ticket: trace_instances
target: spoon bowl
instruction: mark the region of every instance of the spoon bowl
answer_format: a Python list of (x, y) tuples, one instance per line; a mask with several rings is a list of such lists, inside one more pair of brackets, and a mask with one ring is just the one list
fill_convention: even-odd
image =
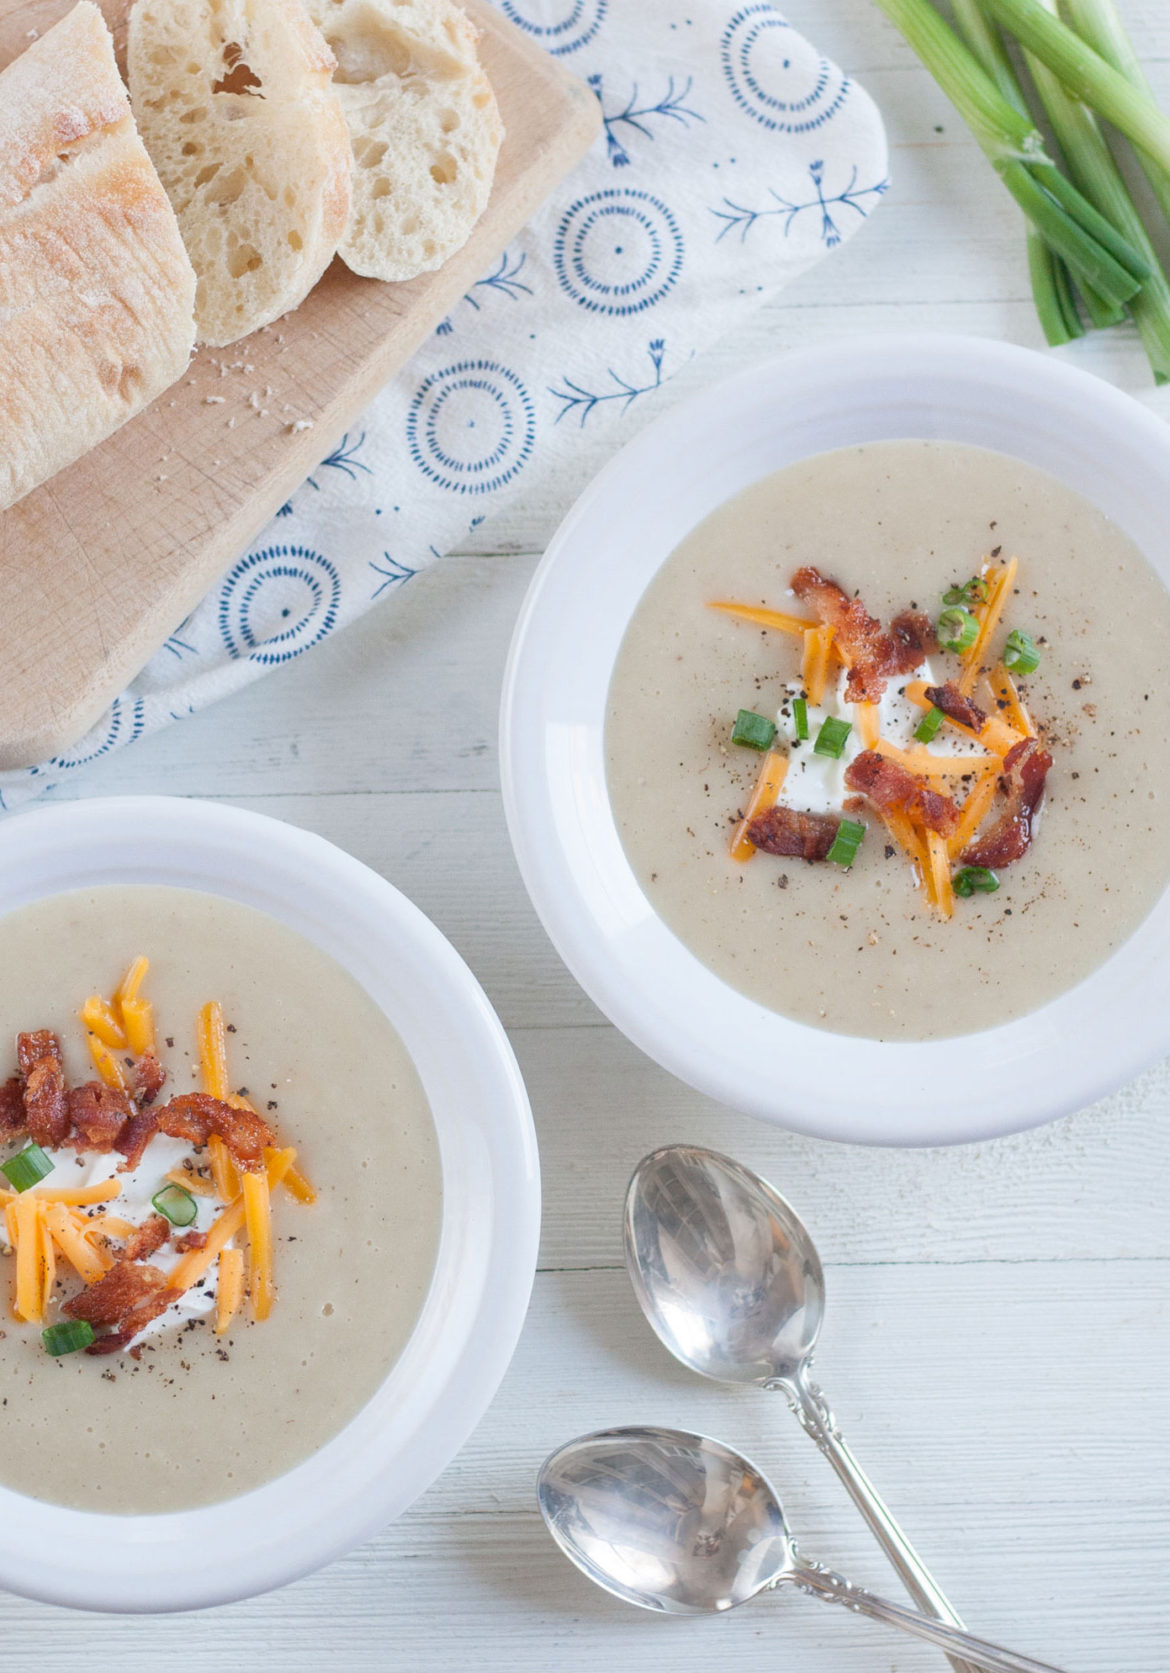
[(696, 1372), (719, 1381), (761, 1384), (793, 1382), (815, 1347), (824, 1314), (825, 1292), (823, 1269), (813, 1243), (795, 1211), (766, 1182), (731, 1159), (698, 1146), (676, 1145), (652, 1152), (637, 1167), (627, 1192), (624, 1237), (626, 1266), (642, 1309), (669, 1352)]
[(596, 1584), (627, 1602), (656, 1611), (679, 1614), (718, 1613), (741, 1604), (793, 1571), (794, 1550), (781, 1505), (767, 1481), (746, 1461), (715, 1440), (674, 1430), (647, 1428), (605, 1431), (568, 1443), (545, 1461), (538, 1482), (538, 1501), (547, 1526), (564, 1554)]

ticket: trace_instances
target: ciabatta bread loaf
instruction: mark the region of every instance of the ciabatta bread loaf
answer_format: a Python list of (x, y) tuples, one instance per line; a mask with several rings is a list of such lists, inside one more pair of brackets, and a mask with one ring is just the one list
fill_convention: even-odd
[(334, 58), (299, 0), (137, 0), (129, 16), (128, 67), (132, 103), (143, 138), (171, 200), (198, 277), (196, 315), (199, 340), (218, 347), (232, 342), (298, 306), (328, 265), (345, 230), (349, 214), (351, 154), (346, 126), (331, 86)]
[(134, 127), (130, 104), (116, 67), (111, 36), (96, 5), (84, 0), (0, 73), (0, 511), (117, 430), (185, 371), (193, 343), (194, 277), (169, 203)]
[(334, 83), (349, 129), (354, 155), (353, 206), (340, 254), (355, 273), (386, 280), (402, 280), (436, 268), (464, 244), (487, 204), (503, 135), (496, 99), (477, 57), (477, 33), (461, 9), (447, 0), (308, 0), (311, 12), (338, 60)]

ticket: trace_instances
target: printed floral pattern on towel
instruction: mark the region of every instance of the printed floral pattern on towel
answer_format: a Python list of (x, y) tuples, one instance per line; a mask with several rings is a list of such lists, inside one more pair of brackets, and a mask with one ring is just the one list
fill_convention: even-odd
[(762, 299), (851, 237), (886, 191), (886, 144), (879, 116), (865, 91), (806, 41), (768, 0), (495, 0), (508, 19), (587, 82), (599, 102), (603, 131), (589, 156), (441, 323), (432, 338), (321, 463), (83, 741), (29, 771), (0, 773), (0, 806), (10, 808), (105, 754), (212, 702), (299, 655), (377, 604), (384, 608), (420, 572), (517, 491), (530, 490), (564, 466), (586, 435), (616, 448), (669, 401), (672, 378)]

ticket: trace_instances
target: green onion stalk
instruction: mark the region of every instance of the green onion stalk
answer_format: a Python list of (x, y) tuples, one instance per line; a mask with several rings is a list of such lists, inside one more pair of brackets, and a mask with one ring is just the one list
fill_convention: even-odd
[[(1160, 169), (1170, 174), (1170, 120), (1150, 97), (1037, 0), (985, 0), (989, 11), (1025, 48), (1052, 71), (1070, 94), (1088, 105), (1119, 130)], [(877, 1), (889, 12), (884, 0)]]
[[(1128, 303), (1157, 383), (1170, 382), (1170, 284), (1095, 116), (1087, 107), (1068, 93), (1056, 74), (1031, 53), (1025, 54), (1029, 70), (1073, 181), (1087, 198), (1140, 250), (1150, 269), (1140, 291)], [(1051, 10), (1056, 0), (1041, 0)]]
[[(1031, 120), (1014, 106), (927, 0), (876, 0), (880, 8), (900, 30), (971, 129), (982, 150), (1036, 229), (1082, 284), (1116, 308), (1138, 293), (1151, 268), (1143, 256), (1060, 172), (1045, 151), (1043, 138)], [(997, 14), (1001, 6), (1023, 4), (1023, 0), (988, 0)], [(1147, 124), (1149, 138), (1154, 139), (1153, 125)], [(1118, 76), (1131, 95), (1133, 90)]]
[[(1085, 334), (1064, 259), (1055, 255), (1034, 225), (1026, 220), (1026, 242), (1028, 270), (1036, 313), (1049, 346), (1060, 346)], [(952, 11), (961, 36), (1005, 99), (1026, 119), (1031, 119), (1027, 103), (998, 29), (980, 9), (979, 0), (952, 0)], [(1124, 311), (1116, 308), (1118, 319)], [(1110, 305), (1099, 303), (1103, 310)]]
[[(1152, 100), (1155, 95), (1112, 0), (1062, 0), (1066, 17), (1087, 44), (1146, 97)], [(1138, 157), (1163, 214), (1170, 220), (1170, 173), (1146, 152), (1138, 151)]]

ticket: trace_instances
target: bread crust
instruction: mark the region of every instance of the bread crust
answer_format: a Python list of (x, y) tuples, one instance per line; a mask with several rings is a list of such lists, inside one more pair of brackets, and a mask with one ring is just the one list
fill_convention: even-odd
[(195, 277), (165, 193), (135, 131), (128, 98), (117, 71), (111, 38), (97, 5), (84, 0), (0, 74), (0, 511), (96, 445), (183, 374), (192, 348)]

